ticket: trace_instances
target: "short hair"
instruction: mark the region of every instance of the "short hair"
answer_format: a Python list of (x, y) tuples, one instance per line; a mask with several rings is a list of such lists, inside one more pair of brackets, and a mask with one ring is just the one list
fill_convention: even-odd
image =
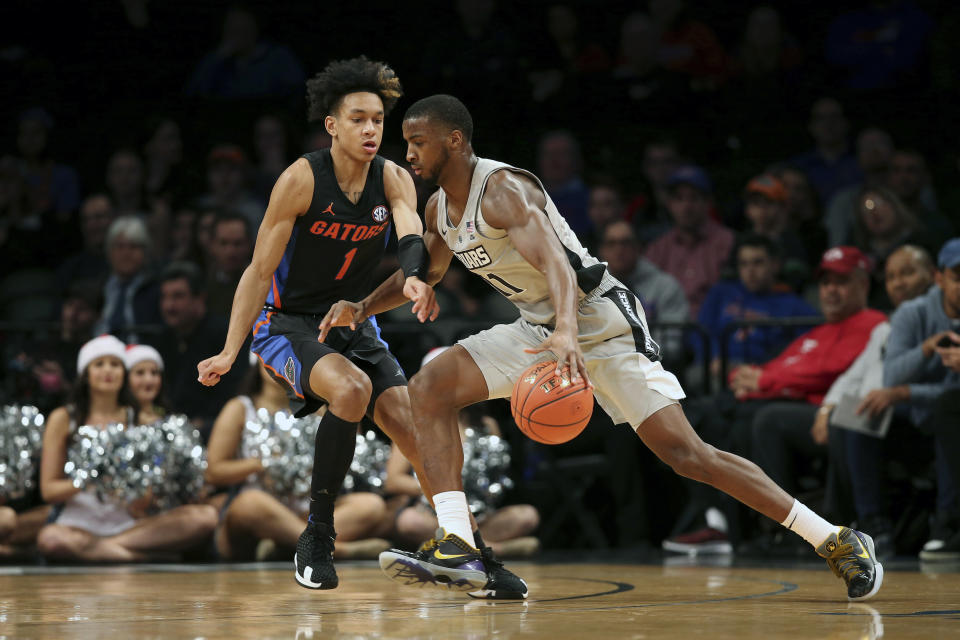
[(748, 232), (740, 235), (737, 240), (732, 256), (736, 261), (739, 254), (740, 249), (746, 247), (763, 248), (771, 259), (778, 260), (781, 258), (782, 252), (780, 244), (776, 241), (764, 235), (752, 232)]
[(885, 263), (895, 254), (902, 251), (910, 253), (912, 258), (923, 268), (931, 272), (937, 270), (936, 264), (932, 258), (930, 252), (923, 247), (915, 244), (905, 244), (898, 247), (888, 255)]
[(404, 116), (404, 120), (424, 118), (441, 123), (453, 130), (460, 130), (468, 142), (472, 142), (473, 130), (473, 120), (466, 106), (456, 97), (446, 94), (436, 94), (417, 101), (408, 108)]
[(365, 55), (355, 58), (330, 62), (322, 71), (306, 82), (309, 103), (308, 114), (308, 121), (321, 120), (337, 111), (345, 95), (356, 92), (368, 92), (377, 94), (383, 102), (385, 116), (389, 113), (403, 93), (401, 83), (393, 70), (383, 62), (370, 61)]
[(151, 241), (148, 229), (145, 223), (140, 217), (132, 215), (118, 217), (110, 225), (107, 231), (105, 239), (105, 246), (109, 249), (121, 237), (139, 245), (145, 249), (149, 249), (151, 245)]
[(223, 223), (230, 222), (242, 222), (247, 238), (252, 240), (253, 236), (250, 221), (246, 216), (238, 212), (230, 210), (220, 210), (216, 212), (211, 228), (211, 237), (215, 237), (218, 226)]
[(205, 292), (203, 275), (199, 267), (190, 261), (173, 261), (166, 266), (161, 273), (160, 280), (161, 284), (174, 280), (185, 279), (192, 295), (197, 296)]

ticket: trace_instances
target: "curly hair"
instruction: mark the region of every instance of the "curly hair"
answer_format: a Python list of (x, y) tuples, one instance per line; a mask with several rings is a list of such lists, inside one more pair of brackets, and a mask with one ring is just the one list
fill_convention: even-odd
[(383, 102), (385, 115), (389, 114), (402, 94), (402, 88), (399, 80), (394, 71), (386, 63), (369, 60), (365, 55), (355, 58), (330, 62), (321, 72), (306, 82), (309, 103), (308, 112), (309, 121), (321, 120), (327, 116), (336, 113), (345, 95), (356, 92), (369, 92), (377, 94)]

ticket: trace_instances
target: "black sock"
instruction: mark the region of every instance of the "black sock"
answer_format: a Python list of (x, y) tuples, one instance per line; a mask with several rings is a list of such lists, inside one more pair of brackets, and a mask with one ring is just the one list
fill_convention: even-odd
[(323, 523), (333, 526), (333, 516), (334, 504), (339, 494), (353, 458), (356, 445), (356, 436), (358, 423), (344, 420), (327, 411), (321, 419), (316, 432), (315, 453), (312, 476), (310, 510), (310, 521), (317, 523)]
[(475, 544), (477, 549), (482, 549), (486, 546), (481, 536), (480, 530), (478, 529), (472, 532), (475, 540)]

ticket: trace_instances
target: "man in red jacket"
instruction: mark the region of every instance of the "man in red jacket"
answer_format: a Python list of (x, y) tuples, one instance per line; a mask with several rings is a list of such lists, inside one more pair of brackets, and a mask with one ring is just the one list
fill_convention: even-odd
[[(684, 408), (689, 419), (704, 440), (717, 447), (753, 459), (750, 446), (753, 424), (762, 415), (773, 411), (792, 420), (812, 424), (817, 407), (835, 379), (851, 365), (866, 345), (874, 327), (886, 319), (884, 313), (866, 308), (869, 285), (870, 262), (858, 248), (845, 246), (829, 249), (824, 253), (817, 272), (820, 306), (826, 322), (796, 338), (779, 356), (761, 366), (745, 365), (732, 370), (728, 380), (729, 391), (688, 403)], [(685, 553), (731, 553), (732, 546), (727, 535), (725, 519), (714, 509), (708, 509), (707, 528), (669, 538), (662, 543), (665, 550)], [(688, 516), (701, 514), (706, 505), (719, 503), (720, 494), (713, 489), (690, 486), (693, 503), (686, 511)], [(680, 531), (690, 524), (688, 517), (677, 523)]]

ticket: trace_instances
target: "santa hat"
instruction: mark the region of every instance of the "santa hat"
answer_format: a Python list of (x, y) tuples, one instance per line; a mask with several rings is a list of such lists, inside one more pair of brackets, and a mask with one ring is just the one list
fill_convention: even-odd
[(106, 334), (93, 339), (82, 346), (78, 354), (77, 361), (77, 370), (78, 374), (82, 374), (88, 365), (95, 359), (106, 356), (113, 356), (123, 361), (125, 354), (125, 347), (124, 343), (112, 335)]
[(138, 345), (129, 345), (126, 349), (124, 356), (124, 362), (127, 369), (130, 370), (137, 364), (144, 361), (150, 361), (155, 363), (162, 372), (164, 368), (164, 364), (161, 356), (156, 349), (148, 345), (136, 344)]

